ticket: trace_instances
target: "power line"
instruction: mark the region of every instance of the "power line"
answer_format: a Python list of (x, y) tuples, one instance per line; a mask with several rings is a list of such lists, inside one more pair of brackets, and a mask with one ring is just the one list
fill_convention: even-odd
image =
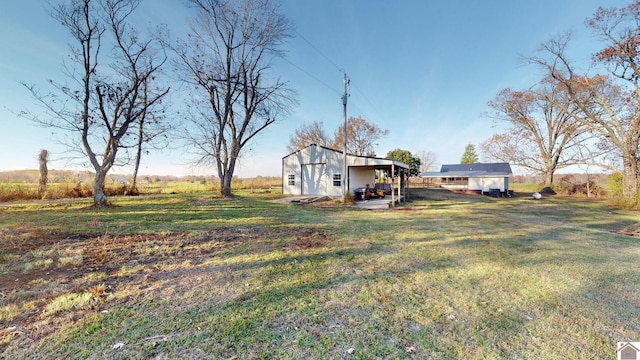
[(375, 113), (379, 114), (380, 113), (377, 109), (373, 102), (369, 99), (359, 87), (354, 84), (353, 87), (362, 97), (368, 104), (374, 112)]
[(301, 67), (292, 62), (286, 58), (283, 57), (282, 59), (302, 72), (319, 83), (327, 88), (333, 92), (337, 93), (339, 95), (343, 95), (339, 91), (329, 85), (314, 75), (310, 73)]
[[(295, 34), (299, 37), (310, 47), (315, 51), (330, 64), (334, 67), (339, 71), (344, 73), (346, 72), (344, 68), (340, 66), (316, 46), (310, 41), (301, 34), (298, 31), (294, 30)], [(329, 89), (336, 94), (343, 95), (333, 87), (329, 85), (325, 82), (304, 69), (285, 58), (287, 62), (305, 74), (324, 86)], [(380, 118), (380, 112), (376, 108), (372, 101), (364, 94), (364, 92), (354, 85), (353, 86), (349, 80), (348, 85), (353, 87), (362, 97), (366, 101), (378, 118)], [(360, 108), (356, 102), (356, 107)], [(366, 118), (366, 114), (361, 114), (364, 115)]]
[(326, 55), (315, 46), (308, 40), (298, 32), (295, 29), (294, 32), (302, 39), (312, 48), (326, 60), (335, 67), (338, 71), (343, 72), (344, 72), (344, 68), (343, 68), (338, 65), (333, 61)]

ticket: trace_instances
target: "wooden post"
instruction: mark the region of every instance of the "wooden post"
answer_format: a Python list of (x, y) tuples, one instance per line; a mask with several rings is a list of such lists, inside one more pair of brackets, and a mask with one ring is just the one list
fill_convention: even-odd
[(398, 203), (401, 203), (402, 201), (402, 170), (398, 170)]
[(344, 130), (343, 155), (342, 178), (342, 203), (344, 204), (347, 198), (348, 184), (348, 178), (347, 173), (348, 169), (347, 164), (347, 96), (347, 76), (345, 72), (343, 81), (344, 85), (344, 94), (342, 98), (343, 102), (343, 110)]
[(392, 207), (395, 207), (395, 199), (394, 182), (395, 170), (394, 163), (392, 163), (391, 174), (391, 185), (392, 203)]

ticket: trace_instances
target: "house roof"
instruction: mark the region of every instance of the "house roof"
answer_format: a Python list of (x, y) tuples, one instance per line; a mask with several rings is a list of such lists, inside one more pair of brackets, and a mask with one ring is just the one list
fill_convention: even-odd
[(442, 165), (440, 172), (426, 172), (419, 175), (422, 177), (429, 178), (452, 177), (485, 177), (508, 176), (512, 174), (512, 171), (508, 163), (477, 163), (473, 164), (452, 164)]

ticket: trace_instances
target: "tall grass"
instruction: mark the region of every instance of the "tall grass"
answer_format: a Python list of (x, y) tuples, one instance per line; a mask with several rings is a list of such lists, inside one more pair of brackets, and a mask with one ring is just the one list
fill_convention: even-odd
[[(38, 184), (34, 182), (0, 182), (0, 202), (51, 199), (83, 198), (92, 196), (92, 184), (88, 182), (73, 182), (47, 183), (46, 192), (41, 196), (38, 192)], [(158, 177), (157, 181), (143, 181), (138, 183), (138, 192), (134, 194), (129, 193), (127, 184), (109, 180), (105, 185), (105, 195), (110, 196), (154, 194), (185, 194), (207, 192), (219, 192), (219, 183), (215, 181), (202, 179), (198, 180), (161, 180)], [(277, 177), (233, 178), (232, 185), (232, 191), (245, 190), (256, 192), (267, 192), (281, 188), (281, 179)]]

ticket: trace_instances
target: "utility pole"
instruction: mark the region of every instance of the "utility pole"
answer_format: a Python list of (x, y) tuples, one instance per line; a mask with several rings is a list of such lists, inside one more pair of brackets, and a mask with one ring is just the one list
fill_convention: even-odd
[(344, 135), (343, 157), (342, 178), (342, 203), (345, 204), (347, 197), (347, 177), (348, 179), (347, 172), (347, 96), (348, 98), (347, 90), (348, 78), (345, 71), (343, 80), (344, 86), (344, 91), (342, 99), (343, 101), (343, 109), (344, 127), (343, 131)]

